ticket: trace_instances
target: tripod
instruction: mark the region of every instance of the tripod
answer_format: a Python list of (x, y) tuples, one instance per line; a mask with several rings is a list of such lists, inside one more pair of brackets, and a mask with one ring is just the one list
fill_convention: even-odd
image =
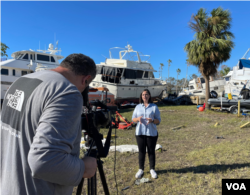
[[(93, 139), (88, 150), (86, 154), (86, 156), (88, 156), (93, 157), (97, 159), (97, 163), (99, 172), (103, 187), (105, 194), (105, 195), (109, 195), (109, 192), (106, 180), (103, 169), (102, 162), (98, 154), (97, 148), (96, 146), (93, 150), (93, 146), (95, 145), (95, 141)], [(96, 172), (95, 174), (92, 178), (88, 178), (88, 195), (97, 195), (97, 187), (96, 176)], [(77, 194), (75, 195), (81, 195), (83, 185), (84, 181), (84, 178), (83, 178), (78, 186), (77, 190)]]

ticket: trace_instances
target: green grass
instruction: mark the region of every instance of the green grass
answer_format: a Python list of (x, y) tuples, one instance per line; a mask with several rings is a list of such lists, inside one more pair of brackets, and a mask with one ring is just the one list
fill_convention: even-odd
[[(161, 113), (162, 122), (158, 127), (159, 136), (158, 142), (163, 148), (162, 152), (156, 151), (156, 171), (158, 174), (159, 179), (152, 179), (149, 172), (149, 166), (148, 157), (146, 157), (144, 178), (150, 178), (150, 183), (140, 184), (139, 186), (134, 185), (135, 179), (135, 174), (138, 169), (138, 153), (122, 153), (116, 152), (116, 177), (119, 194), (124, 187), (131, 186), (121, 193), (125, 195), (144, 194), (152, 195), (171, 194), (181, 194), (185, 195), (192, 194), (221, 194), (222, 190), (221, 188), (222, 178), (250, 178), (250, 126), (240, 129), (239, 127), (242, 119), (232, 114), (209, 111), (201, 112), (197, 111), (196, 106), (158, 106)], [(111, 194), (116, 194), (116, 184), (114, 178), (114, 165), (115, 153), (111, 152), (107, 158), (101, 160), (105, 161), (103, 165), (110, 193)], [(135, 127), (131, 130), (116, 130), (117, 137), (116, 141), (117, 145), (128, 144), (136, 144), (135, 135)], [(133, 109), (126, 109), (118, 111), (126, 118), (131, 121)], [(97, 173), (98, 189), (98, 194), (104, 194), (101, 182)], [(170, 129), (182, 125), (186, 126), (175, 131)], [(86, 194), (86, 179), (82, 194)], [(108, 129), (101, 129), (101, 133), (107, 134)], [(226, 139), (216, 139), (217, 136), (222, 136)], [(216, 127), (214, 126), (216, 122), (220, 124)], [(77, 191), (75, 187), (74, 194)]]

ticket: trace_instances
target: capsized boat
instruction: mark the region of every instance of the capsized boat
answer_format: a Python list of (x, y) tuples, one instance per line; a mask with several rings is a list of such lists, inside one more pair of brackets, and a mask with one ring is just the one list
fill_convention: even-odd
[[(193, 96), (205, 96), (206, 94), (206, 88), (205, 79), (201, 77), (197, 77), (197, 78), (190, 81), (189, 80), (188, 88), (183, 89), (179, 94), (178, 96), (186, 95)], [(209, 79), (210, 93), (216, 94), (216, 97), (219, 97), (224, 90), (224, 86), (226, 83), (226, 81), (222, 79), (218, 80), (214, 80), (214, 79), (211, 75)]]

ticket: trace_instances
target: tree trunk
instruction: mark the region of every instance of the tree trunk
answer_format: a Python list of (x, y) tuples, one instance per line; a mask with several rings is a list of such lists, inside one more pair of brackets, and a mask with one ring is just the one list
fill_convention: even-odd
[(205, 104), (205, 108), (208, 109), (209, 109), (208, 100), (210, 97), (210, 89), (209, 80), (209, 76), (208, 75), (204, 75), (206, 87), (206, 91)]
[(178, 74), (177, 74), (176, 87), (176, 96), (177, 94), (177, 88), (178, 78)]
[[(168, 82), (170, 82), (169, 79), (169, 65), (168, 68)], [(171, 88), (167, 90), (169, 91), (168, 92), (170, 93), (171, 92)]]

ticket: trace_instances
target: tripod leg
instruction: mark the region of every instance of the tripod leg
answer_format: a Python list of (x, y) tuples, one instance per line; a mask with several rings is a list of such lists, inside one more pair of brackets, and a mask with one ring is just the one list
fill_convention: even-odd
[(102, 164), (99, 158), (97, 161), (99, 173), (100, 173), (100, 176), (102, 183), (105, 194), (105, 195), (109, 195), (109, 192), (107, 184), (104, 173)]
[(78, 186), (76, 195), (81, 195), (83, 185), (84, 181), (84, 179), (83, 177), (79, 185)]
[(96, 177), (96, 173), (93, 177), (88, 179), (88, 195), (97, 195), (97, 188)]

